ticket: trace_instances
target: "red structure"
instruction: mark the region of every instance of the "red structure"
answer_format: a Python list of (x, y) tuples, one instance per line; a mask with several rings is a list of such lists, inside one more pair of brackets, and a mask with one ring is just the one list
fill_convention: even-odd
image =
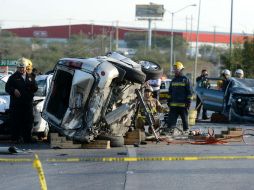
[[(77, 25), (65, 25), (57, 26), (35, 27), (25, 28), (5, 29), (3, 30), (9, 31), (15, 34), (20, 37), (29, 38), (35, 38), (33, 37), (52, 39), (69, 39), (70, 35), (77, 34), (84, 34), (91, 37), (98, 35), (111, 35), (115, 36), (118, 29), (118, 36), (119, 40), (123, 40), (126, 33), (131, 32), (146, 32), (147, 29), (138, 28), (124, 27), (118, 27), (118, 28), (111, 26), (100, 25), (86, 24), (79, 24)], [(208, 43), (217, 43), (228, 44), (230, 41), (230, 37), (228, 33), (216, 33), (216, 34), (209, 32), (199, 32), (199, 42)], [(174, 35), (178, 35), (182, 36), (189, 42), (196, 42), (196, 33), (194, 32), (178, 31), (174, 31)], [(232, 38), (234, 42), (243, 43), (244, 38), (248, 36), (242, 34), (233, 34)], [(172, 31), (166, 30), (161, 30), (157, 29), (152, 31), (158, 35), (166, 35), (170, 36)]]

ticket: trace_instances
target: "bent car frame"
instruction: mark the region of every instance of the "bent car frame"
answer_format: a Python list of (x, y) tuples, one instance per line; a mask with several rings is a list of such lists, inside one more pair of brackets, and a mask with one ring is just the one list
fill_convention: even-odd
[(254, 79), (238, 79), (232, 77), (230, 83), (224, 92), (219, 86), (217, 86), (219, 80), (222, 80), (218, 78), (208, 78), (210, 84), (210, 88), (204, 88), (201, 81), (197, 84), (196, 88), (196, 92), (198, 96), (203, 104), (204, 108), (211, 111), (218, 112), (224, 114), (228, 118), (229, 122), (241, 122), (254, 123)]
[(143, 83), (147, 80), (158, 77), (162, 74), (162, 69), (157, 63), (145, 62), (145, 67), (141, 67), (143, 62), (139, 64), (120, 54), (114, 52), (103, 56), (92, 58), (64, 58), (59, 60), (56, 64), (50, 90), (45, 102), (42, 114), (43, 118), (49, 123), (51, 128), (75, 141), (84, 142), (89, 142), (99, 136), (103, 136), (113, 141), (122, 141), (125, 134), (129, 129), (132, 124), (136, 109), (136, 99), (135, 89), (140, 89)]

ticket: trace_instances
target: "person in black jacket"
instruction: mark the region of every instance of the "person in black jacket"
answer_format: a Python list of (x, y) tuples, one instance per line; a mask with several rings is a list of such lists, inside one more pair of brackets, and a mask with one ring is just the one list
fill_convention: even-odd
[[(204, 69), (201, 71), (201, 75), (196, 78), (196, 83), (202, 87), (205, 88), (210, 88), (210, 85), (208, 79), (207, 80), (208, 73), (206, 69)], [(202, 103), (199, 97), (197, 95), (196, 98), (196, 104), (197, 116), (196, 120), (200, 119), (199, 118), (200, 113), (201, 109), (201, 107), (203, 107)], [(205, 120), (210, 118), (207, 115), (207, 110), (203, 108), (202, 111), (202, 119)]]
[(9, 77), (5, 87), (6, 92), (10, 94), (10, 121), (12, 137), (12, 141), (21, 142), (22, 140), (26, 143), (30, 143), (32, 140), (31, 132), (33, 125), (33, 100), (34, 94), (38, 88), (34, 76), (26, 72), (26, 64), (28, 59), (22, 58), (17, 61), (17, 71)]
[(184, 68), (183, 64), (180, 62), (176, 62), (174, 65), (174, 70), (175, 76), (172, 80), (169, 87), (169, 92), (168, 105), (170, 109), (168, 120), (168, 126), (169, 130), (176, 128), (176, 124), (178, 116), (180, 116), (182, 120), (184, 133), (188, 133), (189, 126), (188, 123), (188, 111), (190, 107), (191, 103), (192, 95), (189, 79), (185, 76), (184, 76), (182, 72)]

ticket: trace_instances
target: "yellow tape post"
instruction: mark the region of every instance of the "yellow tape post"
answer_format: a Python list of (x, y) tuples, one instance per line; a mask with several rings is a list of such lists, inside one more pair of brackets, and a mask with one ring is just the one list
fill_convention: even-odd
[(33, 167), (36, 168), (36, 169), (38, 173), (39, 180), (40, 182), (41, 190), (47, 190), (47, 186), (45, 176), (43, 170), (42, 165), (39, 159), (37, 154), (35, 154), (35, 158), (33, 162)]

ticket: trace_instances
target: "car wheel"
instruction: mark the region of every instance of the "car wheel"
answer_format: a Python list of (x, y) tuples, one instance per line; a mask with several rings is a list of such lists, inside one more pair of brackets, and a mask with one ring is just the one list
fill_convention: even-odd
[(159, 64), (149, 61), (139, 61), (140, 65), (141, 63), (142, 70), (146, 75), (146, 81), (149, 80), (157, 79), (161, 77), (163, 73), (163, 69)]
[(111, 147), (120, 147), (124, 146), (124, 140), (123, 136), (119, 136), (107, 135), (101, 135), (97, 137), (99, 138), (97, 139), (104, 140), (109, 140), (110, 142)]
[(130, 81), (135, 83), (142, 84), (144, 83), (146, 79), (146, 75), (141, 71), (119, 64), (117, 64), (116, 67), (118, 67), (122, 69), (126, 72), (124, 78)]

